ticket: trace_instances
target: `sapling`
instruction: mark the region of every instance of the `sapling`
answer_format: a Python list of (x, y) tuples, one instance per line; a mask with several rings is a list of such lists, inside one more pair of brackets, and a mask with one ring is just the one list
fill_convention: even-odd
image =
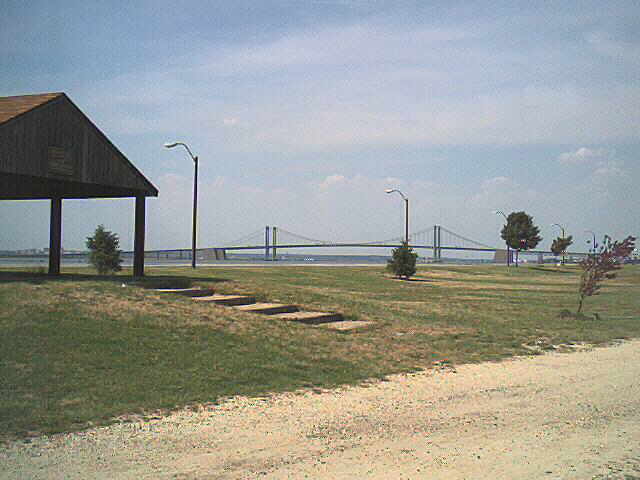
[(606, 279), (612, 279), (616, 277), (617, 271), (621, 269), (624, 259), (629, 257), (634, 250), (636, 237), (629, 236), (622, 241), (614, 241), (606, 234), (603, 243), (597, 252), (584, 258), (579, 264), (582, 270), (579, 291), (580, 296), (577, 314), (581, 313), (585, 297), (591, 296), (599, 294), (602, 282)]
[(109, 231), (105, 230), (103, 225), (99, 225), (96, 229), (93, 237), (88, 237), (86, 243), (87, 247), (90, 251), (89, 256), (89, 262), (95, 267), (99, 274), (104, 275), (111, 272), (116, 272), (121, 270), (122, 259), (120, 258), (119, 241), (118, 235)]

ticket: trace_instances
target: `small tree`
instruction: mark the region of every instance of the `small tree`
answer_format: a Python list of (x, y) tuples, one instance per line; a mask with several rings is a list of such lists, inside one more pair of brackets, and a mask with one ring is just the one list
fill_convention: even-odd
[(122, 259), (120, 258), (119, 241), (118, 235), (109, 231), (105, 230), (103, 225), (99, 225), (96, 229), (93, 237), (87, 237), (86, 246), (90, 250), (89, 257), (89, 262), (95, 267), (99, 274), (104, 275), (113, 272), (121, 271), (121, 265)]
[(630, 256), (634, 249), (636, 237), (629, 236), (621, 242), (612, 240), (608, 235), (605, 235), (604, 240), (597, 253), (590, 255), (584, 259), (579, 264), (582, 270), (579, 291), (580, 296), (577, 314), (581, 313), (585, 297), (599, 294), (602, 281), (606, 279), (612, 279), (616, 277), (616, 271), (622, 268), (622, 263), (624, 259)]
[(559, 237), (553, 240), (551, 247), (552, 253), (557, 256), (562, 255), (562, 264), (564, 264), (564, 255), (568, 247), (573, 243), (571, 235), (565, 238)]
[(516, 251), (516, 266), (518, 266), (519, 251), (535, 248), (542, 239), (539, 235), (539, 228), (533, 224), (533, 218), (522, 211), (520, 212), (511, 212), (507, 218), (507, 222), (501, 230), (501, 236), (508, 246)]
[(392, 252), (392, 257), (387, 264), (387, 270), (391, 271), (398, 278), (403, 278), (407, 280), (416, 273), (416, 260), (418, 256), (408, 244), (405, 240), (400, 247), (395, 248)]

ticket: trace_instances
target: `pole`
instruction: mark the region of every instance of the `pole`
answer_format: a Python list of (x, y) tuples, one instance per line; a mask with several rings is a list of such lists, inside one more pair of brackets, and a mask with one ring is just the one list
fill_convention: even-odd
[[(562, 252), (562, 257), (561, 264), (564, 265), (565, 265), (565, 255), (566, 247)], [(565, 238), (565, 232), (564, 227), (561, 227), (562, 237), (564, 241)]]
[(62, 221), (62, 198), (51, 198), (50, 225), (49, 263), (48, 274), (54, 276), (60, 275), (61, 249)]
[(195, 269), (196, 267), (196, 230), (197, 208), (197, 189), (198, 167), (198, 159), (197, 155), (194, 159), (194, 177), (193, 200), (193, 209), (192, 232), (192, 268)]
[(140, 277), (144, 276), (144, 254), (145, 232), (145, 195), (140, 195), (136, 196), (135, 205), (135, 220), (134, 243), (134, 277)]
[(409, 242), (409, 199), (405, 197), (405, 241), (408, 246)]
[[(505, 240), (506, 248), (507, 246), (506, 255), (507, 256), (506, 261), (507, 267), (509, 267), (511, 263), (511, 257), (510, 248), (507, 240)], [(500, 211), (501, 210), (496, 210), (494, 213), (502, 215), (507, 223), (508, 225), (508, 219), (504, 212)]]

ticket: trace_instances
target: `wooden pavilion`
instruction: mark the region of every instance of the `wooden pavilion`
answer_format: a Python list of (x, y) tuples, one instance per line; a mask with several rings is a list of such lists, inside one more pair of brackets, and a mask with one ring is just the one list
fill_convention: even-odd
[(62, 199), (71, 199), (135, 197), (134, 276), (144, 276), (145, 205), (146, 197), (158, 195), (158, 191), (64, 93), (46, 93), (34, 95), (0, 97), (0, 200), (51, 199), (49, 266), (49, 275), (59, 275), (60, 269), (62, 222)]

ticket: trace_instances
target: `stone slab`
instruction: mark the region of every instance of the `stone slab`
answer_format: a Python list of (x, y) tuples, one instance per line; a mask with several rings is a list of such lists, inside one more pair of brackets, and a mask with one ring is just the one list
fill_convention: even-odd
[(292, 305), (269, 303), (253, 303), (255, 304), (247, 305), (236, 306), (232, 307), (242, 311), (270, 315), (282, 313), (294, 312), (298, 311), (298, 307), (296, 305)]
[(232, 295), (212, 294), (214, 295), (199, 297), (194, 297), (193, 300), (200, 302), (211, 302), (219, 305), (230, 306), (234, 306), (254, 304), (255, 302), (255, 297), (250, 296), (238, 295)]
[(318, 324), (332, 322), (341, 322), (343, 319), (342, 315), (338, 313), (311, 311), (301, 311), (297, 312), (275, 314), (274, 317), (279, 319), (304, 323), (309, 324)]
[(338, 322), (325, 323), (321, 324), (320, 323), (319, 327), (326, 328), (334, 330), (343, 331), (347, 331), (352, 330), (369, 327), (375, 323), (370, 321), (342, 321)]
[(208, 288), (193, 287), (195, 288), (179, 288), (171, 289), (173, 288), (163, 289), (154, 289), (153, 291), (163, 294), (174, 294), (192, 297), (198, 297), (209, 296), (213, 294), (213, 290)]

